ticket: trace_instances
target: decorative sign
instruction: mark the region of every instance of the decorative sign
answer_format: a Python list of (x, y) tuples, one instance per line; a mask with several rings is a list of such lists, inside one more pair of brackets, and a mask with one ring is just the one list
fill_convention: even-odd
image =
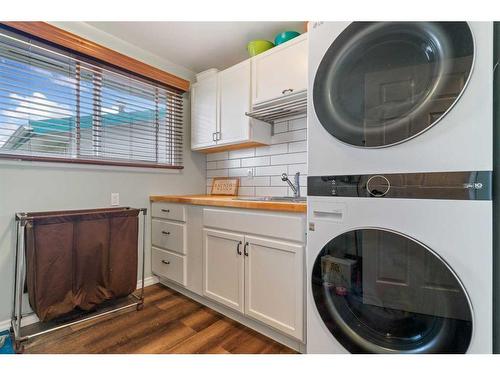
[(239, 182), (239, 178), (217, 177), (213, 179), (211, 193), (213, 195), (237, 195), (238, 191)]

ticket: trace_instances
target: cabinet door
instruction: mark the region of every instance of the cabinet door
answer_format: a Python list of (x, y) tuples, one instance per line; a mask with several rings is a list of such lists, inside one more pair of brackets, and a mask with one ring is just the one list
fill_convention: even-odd
[(205, 296), (225, 305), (240, 312), (243, 312), (243, 297), (244, 289), (243, 285), (244, 265), (244, 259), (243, 255), (238, 253), (238, 248), (242, 254), (244, 236), (228, 232), (204, 229), (204, 246), (203, 261), (204, 265), (203, 292)]
[(252, 63), (252, 102), (254, 104), (273, 99), (282, 97), (291, 93), (296, 93), (307, 89), (307, 37), (304, 35), (291, 40), (284, 45), (276, 47), (253, 58)]
[(303, 278), (303, 246), (287, 242), (272, 240), (251, 236), (245, 236), (245, 314), (254, 318), (298, 339), (303, 340)]
[(250, 59), (227, 69), (219, 73), (219, 95), (220, 101), (219, 116), (220, 136), (217, 144), (220, 145), (249, 140), (250, 118), (244, 114), (250, 110), (251, 94), (250, 75), (251, 71), (250, 64)]
[(193, 149), (212, 146), (216, 144), (214, 140), (214, 134), (217, 130), (217, 75), (214, 75), (193, 84), (191, 91), (191, 148)]

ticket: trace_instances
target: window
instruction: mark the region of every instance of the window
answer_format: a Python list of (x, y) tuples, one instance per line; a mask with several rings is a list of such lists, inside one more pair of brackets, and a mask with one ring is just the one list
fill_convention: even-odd
[(56, 49), (7, 31), (1, 30), (0, 35), (0, 157), (35, 160), (175, 168), (182, 168), (183, 106), (182, 92), (157, 83), (139, 78), (93, 61), (88, 61), (65, 51)]

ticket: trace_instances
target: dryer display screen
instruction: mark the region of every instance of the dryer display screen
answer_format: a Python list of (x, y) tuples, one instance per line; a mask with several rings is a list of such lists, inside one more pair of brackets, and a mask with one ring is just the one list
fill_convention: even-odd
[(465, 353), (472, 337), (472, 311), (464, 288), (453, 272), (435, 253), (424, 245), (404, 235), (387, 230), (370, 228), (350, 231), (333, 239), (321, 250), (314, 264), (312, 278), (312, 291), (317, 309), (326, 327), (342, 345), (352, 353)]
[(313, 90), (313, 101), (316, 114), (325, 129), (342, 142), (361, 147), (383, 147), (399, 143), (414, 137), (426, 130), (439, 121), (453, 106), (465, 88), (472, 69), (474, 51), (473, 36), (466, 22), (353, 22), (334, 41), (325, 54), (316, 72)]

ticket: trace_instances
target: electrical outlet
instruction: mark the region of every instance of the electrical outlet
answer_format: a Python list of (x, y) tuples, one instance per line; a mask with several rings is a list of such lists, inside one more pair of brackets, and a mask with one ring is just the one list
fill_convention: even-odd
[(120, 202), (119, 204), (119, 193), (111, 193), (111, 206), (119, 206)]

